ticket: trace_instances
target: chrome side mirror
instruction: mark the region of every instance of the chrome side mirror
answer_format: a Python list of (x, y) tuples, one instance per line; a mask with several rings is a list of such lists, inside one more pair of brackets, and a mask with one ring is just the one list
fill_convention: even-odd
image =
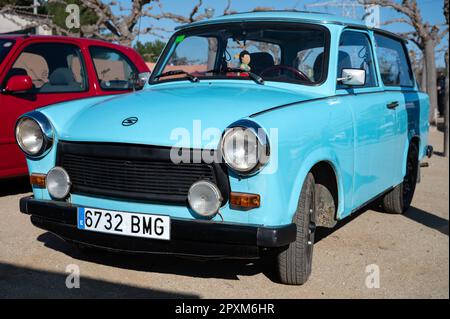
[(146, 83), (148, 83), (149, 80), (151, 75), (151, 72), (143, 72), (138, 74), (138, 80), (141, 86), (144, 87)]
[(151, 72), (134, 73), (134, 71), (131, 75), (130, 79), (133, 90), (138, 90), (142, 89), (149, 80), (151, 73)]
[(351, 86), (362, 86), (365, 84), (366, 76), (365, 70), (359, 69), (343, 69), (342, 72), (341, 78), (337, 79), (338, 83)]

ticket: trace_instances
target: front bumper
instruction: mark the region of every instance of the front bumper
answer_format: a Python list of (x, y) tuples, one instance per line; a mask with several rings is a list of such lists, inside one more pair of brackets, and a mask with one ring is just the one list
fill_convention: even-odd
[(171, 219), (171, 241), (166, 241), (124, 236), (80, 230), (76, 227), (77, 223), (77, 206), (64, 202), (37, 200), (31, 196), (20, 199), (20, 212), (31, 215), (31, 222), (38, 227), (51, 232), (67, 240), (90, 246), (111, 250), (144, 253), (167, 254), (220, 258), (255, 258), (260, 256), (261, 250), (289, 245), (296, 237), (296, 224), (291, 224), (278, 227), (262, 227), (237, 224), (187, 220)]

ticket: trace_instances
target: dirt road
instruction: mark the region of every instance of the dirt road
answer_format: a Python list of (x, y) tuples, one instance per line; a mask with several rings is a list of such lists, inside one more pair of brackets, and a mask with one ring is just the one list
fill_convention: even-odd
[[(368, 209), (339, 224), (335, 231), (321, 231), (315, 247), (312, 276), (307, 284), (300, 286), (285, 286), (275, 283), (266, 275), (260, 262), (224, 261), (201, 262), (171, 257), (125, 255), (109, 253), (83, 254), (51, 234), (31, 226), (28, 216), (19, 213), (18, 200), (29, 192), (26, 179), (0, 182), (0, 298), (47, 297), (64, 298), (68, 297), (145, 298), (306, 298), (314, 297), (325, 298), (337, 297), (388, 298), (449, 298), (449, 160), (438, 155), (442, 150), (442, 134), (434, 131), (431, 135), (431, 141), (437, 153), (429, 162), (431, 167), (422, 170), (422, 181), (418, 186), (412, 208), (404, 215), (389, 215)], [(79, 266), (81, 276), (79, 289), (66, 289), (66, 268), (69, 264)], [(366, 281), (369, 271), (379, 270), (379, 288), (367, 288)]]

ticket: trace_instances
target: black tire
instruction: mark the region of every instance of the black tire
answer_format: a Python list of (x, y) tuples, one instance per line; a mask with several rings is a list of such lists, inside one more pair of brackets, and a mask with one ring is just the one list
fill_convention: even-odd
[(284, 284), (295, 285), (302, 285), (307, 281), (311, 273), (314, 241), (316, 208), (315, 201), (315, 183), (313, 175), (309, 173), (303, 185), (295, 215), (293, 221), (297, 226), (297, 232), (296, 241), (290, 244), (287, 249), (280, 252), (276, 259), (278, 273), (280, 282)]
[(384, 196), (382, 200), (382, 204), (384, 211), (389, 213), (396, 214), (402, 214), (408, 210), (411, 204), (415, 190), (417, 182), (418, 174), (418, 149), (416, 145), (412, 143), (410, 146), (408, 153), (406, 167), (406, 174), (402, 183), (398, 185), (392, 190)]

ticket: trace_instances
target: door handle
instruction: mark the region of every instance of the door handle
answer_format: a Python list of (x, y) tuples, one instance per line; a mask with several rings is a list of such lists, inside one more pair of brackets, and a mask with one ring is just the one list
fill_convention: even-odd
[(394, 101), (394, 102), (389, 103), (386, 105), (388, 109), (394, 109), (398, 107), (399, 106), (399, 102), (398, 101)]

